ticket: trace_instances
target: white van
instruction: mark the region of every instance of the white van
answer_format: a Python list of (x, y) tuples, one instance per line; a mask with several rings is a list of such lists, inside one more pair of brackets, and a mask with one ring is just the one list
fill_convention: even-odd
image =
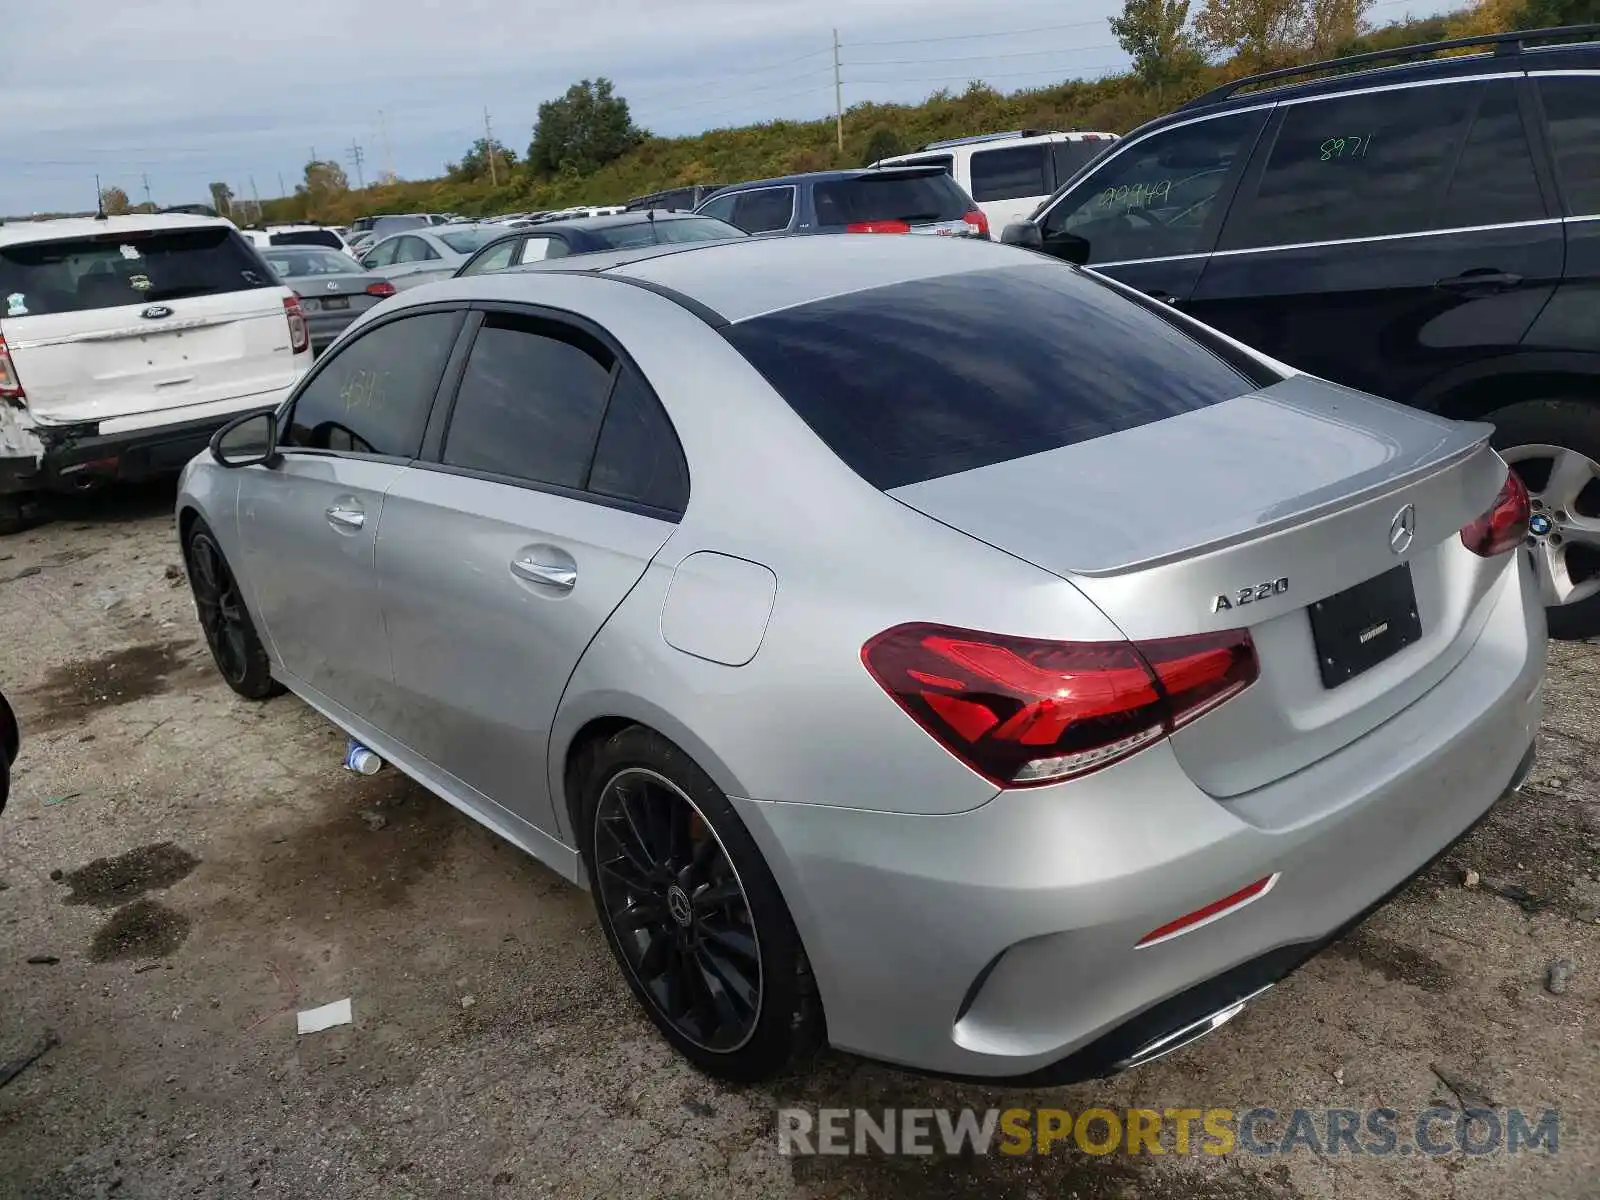
[(34, 492), (82, 488), (109, 478), (142, 478), (179, 471), (223, 423), (240, 413), (277, 406), (313, 362), (307, 323), (294, 292), (283, 285), (229, 221), (220, 218), (159, 214), (0, 224), (0, 533), (21, 527)]
[(1023, 220), (1085, 164), (1118, 138), (1114, 133), (1022, 130), (932, 142), (914, 152), (882, 159), (872, 166), (938, 165), (946, 170), (983, 210), (996, 241), (1007, 224)]

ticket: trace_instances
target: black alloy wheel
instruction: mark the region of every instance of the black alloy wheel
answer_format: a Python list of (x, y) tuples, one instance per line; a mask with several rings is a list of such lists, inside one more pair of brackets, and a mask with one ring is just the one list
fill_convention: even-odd
[(674, 1031), (694, 1046), (719, 1055), (737, 1051), (751, 1039), (761, 1015), (763, 996), (762, 957), (749, 897), (722, 840), (692, 799), (667, 777), (643, 767), (625, 767), (609, 777), (598, 798), (593, 829), (597, 899), (623, 959), (645, 997)]
[(212, 532), (203, 521), (196, 520), (185, 545), (186, 566), (200, 624), (218, 670), (232, 691), (248, 699), (265, 699), (284, 690), (271, 676), (270, 661), (257, 635), (236, 580)]

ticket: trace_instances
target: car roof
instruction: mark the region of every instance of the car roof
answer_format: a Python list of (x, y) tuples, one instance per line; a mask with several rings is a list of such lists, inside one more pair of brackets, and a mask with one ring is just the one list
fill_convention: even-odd
[(130, 233), (216, 227), (234, 229), (233, 223), (225, 218), (186, 214), (167, 214), (159, 213), (118, 216), (58, 218), (40, 221), (9, 221), (0, 226), (0, 246)]
[[(892, 168), (867, 167), (803, 173), (771, 178), (745, 181), (725, 186), (707, 199), (730, 192), (749, 190), (765, 187), (796, 186), (807, 183), (829, 182), (896, 173)], [(907, 174), (928, 172), (928, 168), (921, 167), (907, 168)]]
[(595, 273), (652, 259), (731, 242), (741, 242), (748, 240), (745, 236), (704, 242), (670, 243), (594, 251), (560, 258), (546, 259), (524, 264), (518, 264), (493, 273), (499, 275), (528, 272), (544, 273), (563, 272)]
[[(1542, 71), (1565, 69), (1594, 69), (1600, 65), (1600, 42), (1578, 42), (1525, 48), (1516, 53), (1490, 51), (1350, 70), (1337, 74), (1273, 85), (1271, 80), (1261, 79), (1263, 85), (1252, 90), (1231, 90), (1250, 86), (1250, 77), (1204, 94), (1140, 128), (1151, 129), (1173, 120), (1301, 98), (1404, 83), (1471, 77), (1495, 70)], [(1332, 70), (1340, 60), (1330, 60)]]

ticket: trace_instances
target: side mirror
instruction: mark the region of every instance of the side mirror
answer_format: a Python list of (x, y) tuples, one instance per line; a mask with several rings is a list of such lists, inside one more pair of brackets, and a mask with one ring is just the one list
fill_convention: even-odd
[(213, 435), (209, 445), (210, 454), (221, 466), (235, 468), (257, 465), (273, 466), (278, 459), (277, 442), (277, 420), (275, 411), (249, 413), (226, 424)]
[(1034, 221), (1022, 221), (1008, 224), (1003, 228), (1000, 240), (1004, 244), (1039, 250), (1043, 248), (1043, 238), (1041, 228)]

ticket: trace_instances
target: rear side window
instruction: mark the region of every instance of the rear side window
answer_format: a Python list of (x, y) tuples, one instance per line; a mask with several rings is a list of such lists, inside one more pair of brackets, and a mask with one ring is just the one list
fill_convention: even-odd
[(535, 319), (490, 313), (475, 338), (447, 430), (442, 457), (444, 463), (524, 480), (574, 489), (583, 487), (611, 386), (612, 356), (601, 344), (577, 330)]
[(1568, 213), (1572, 215), (1600, 215), (1600, 77), (1541, 77), (1539, 87)]
[(461, 318), (459, 313), (425, 313), (384, 323), (343, 345), (307, 384), (294, 403), (283, 442), (285, 446), (410, 458), (419, 452), (422, 435), (443, 369), (454, 343)]
[(1286, 106), (1277, 136), (1252, 194), (1242, 194), (1231, 211), (1220, 245), (1228, 249), (1417, 232), (1432, 228), (1481, 94), (1481, 84), (1465, 83), (1421, 87), (1338, 97)]
[(1110, 144), (1113, 139), (1080, 140), (1052, 143), (1051, 150), (1054, 161), (1056, 186), (1062, 186), (1080, 169)]
[(824, 226), (846, 226), (859, 223), (894, 221), (917, 223), (960, 220), (971, 206), (964, 192), (947, 174), (897, 174), (886, 168), (882, 174), (871, 174), (816, 184), (813, 193), (818, 223)]
[(276, 279), (238, 235), (223, 226), (206, 228), (123, 233), (13, 245), (0, 249), (0, 292), (7, 304), (0, 316), (12, 317), (85, 311), (278, 286)]
[(1074, 444), (1208, 406), (1264, 386), (1270, 378), (1249, 379), (1165, 316), (1124, 298), (1093, 276), (1041, 260), (1039, 264), (944, 276), (845, 295), (735, 324), (723, 333), (847, 465), (875, 487), (890, 489)]
[(1546, 213), (1512, 80), (1488, 82), (1434, 224), (1442, 228), (1541, 219)]
[(698, 215), (703, 215), (726, 221), (731, 221), (738, 195), (722, 195), (707, 200), (697, 210)]
[(781, 231), (788, 227), (793, 217), (795, 189), (790, 186), (773, 188), (763, 188), (738, 194), (734, 199), (731, 223), (750, 234)]
[(1049, 176), (1050, 150), (1049, 144), (1040, 143), (1031, 145), (973, 152), (970, 162), (973, 199), (981, 202), (1048, 195), (1053, 189)]
[(688, 473), (676, 435), (658, 401), (635, 375), (625, 370), (619, 377), (604, 418), (588, 484), (588, 491), (680, 514), (688, 501)]

